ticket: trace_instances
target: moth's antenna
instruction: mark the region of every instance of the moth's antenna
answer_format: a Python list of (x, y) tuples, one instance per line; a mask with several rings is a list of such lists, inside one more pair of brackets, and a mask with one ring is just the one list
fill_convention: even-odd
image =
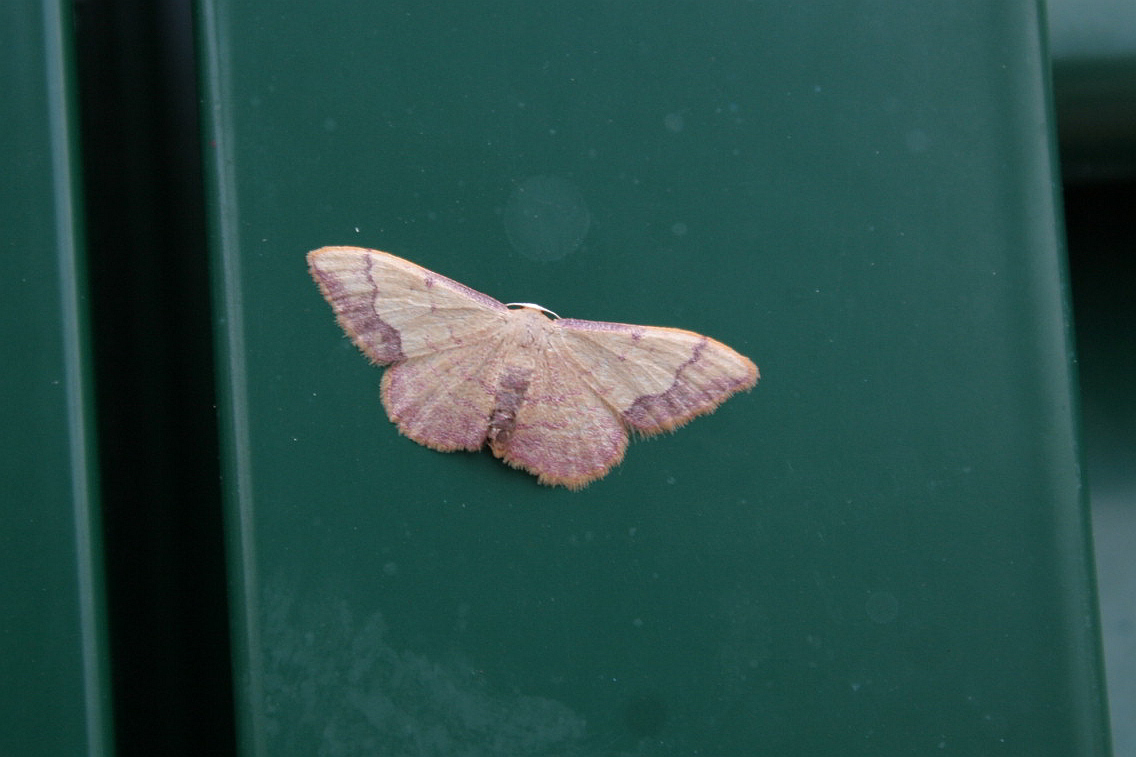
[(506, 307), (518, 307), (536, 309), (557, 319), (561, 318), (556, 313), (542, 306), (532, 303), (514, 302), (516, 303), (506, 303)]

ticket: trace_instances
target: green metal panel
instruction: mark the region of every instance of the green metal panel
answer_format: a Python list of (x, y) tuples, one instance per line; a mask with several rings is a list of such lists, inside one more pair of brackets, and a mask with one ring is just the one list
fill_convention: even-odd
[(93, 452), (89, 437), (91, 420), (81, 239), (79, 233), (69, 28), (66, 2), (5, 2), (0, 11), (0, 79), (6, 84), (0, 110), (5, 135), (0, 147), (3, 198), (0, 204), (7, 270), (0, 280), (0, 339), (5, 356), (0, 365), (0, 480), (2, 484), (0, 540), (0, 669), (5, 691), (0, 700), (0, 753), (7, 755), (109, 754), (110, 750), (109, 692), (104, 673), (105, 643)]
[[(1041, 20), (1035, 2), (728, 3), (376, 3), (236, 3), (202, 2), (225, 456), (242, 746), (245, 754), (886, 754), (1083, 755), (1107, 753), (1090, 560), (1077, 462), (1073, 388)], [(303, 253), (324, 244), (358, 244), (395, 252), (503, 300), (535, 301), (567, 316), (678, 326), (709, 334), (752, 356), (763, 370), (759, 388), (671, 436), (633, 445), (623, 466), (579, 494), (543, 488), (484, 454), (436, 454), (397, 435), (377, 401), (379, 375), (342, 336), (304, 269)], [(517, 230), (509, 199), (528, 180), (546, 188), (555, 218), (591, 218), (585, 237), (568, 222)]]

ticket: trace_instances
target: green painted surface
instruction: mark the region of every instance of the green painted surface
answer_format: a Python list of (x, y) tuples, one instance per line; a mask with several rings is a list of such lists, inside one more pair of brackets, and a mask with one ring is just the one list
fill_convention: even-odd
[(0, 142), (0, 226), (4, 231), (5, 274), (0, 278), (0, 341), (5, 353), (0, 365), (0, 483), (0, 681), (0, 753), (7, 755), (100, 755), (110, 752), (109, 690), (104, 675), (105, 645), (93, 451), (89, 438), (93, 415), (90, 402), (81, 240), (78, 235), (75, 137), (67, 5), (59, 2), (7, 2), (0, 8), (0, 79), (6, 84), (0, 110), (5, 136)]
[[(1087, 755), (1107, 752), (1091, 574), (1077, 460), (1070, 349), (1041, 24), (1034, 2), (799, 4), (488, 3), (442, 6), (332, 2), (201, 4), (223, 420), (242, 745), (245, 754), (882, 754)], [(543, 488), (484, 454), (436, 454), (397, 435), (377, 401), (380, 375), (342, 336), (304, 268), (304, 252), (326, 244), (358, 244), (395, 252), (505, 301), (535, 301), (565, 316), (678, 326), (710, 334), (754, 358), (764, 375), (757, 389), (672, 435), (632, 445), (624, 465), (580, 494)], [(518, 187), (542, 189), (549, 222), (517, 229)]]

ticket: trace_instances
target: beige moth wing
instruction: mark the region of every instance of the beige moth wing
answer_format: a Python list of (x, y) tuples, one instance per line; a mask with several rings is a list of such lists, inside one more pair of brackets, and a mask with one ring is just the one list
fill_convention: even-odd
[(757, 367), (752, 361), (714, 339), (682, 329), (569, 319), (555, 322), (563, 340), (565, 357), (575, 364), (593, 390), (618, 413), (621, 420), (640, 435), (646, 436), (675, 429), (698, 416), (710, 413), (733, 394), (754, 388), (759, 377)]
[(484, 359), (497, 349), (510, 312), (502, 303), (461, 284), (389, 253), (353, 247), (324, 247), (308, 254), (309, 268), (326, 300), (331, 304), (340, 325), (356, 345), (377, 364), (390, 366), (382, 377), (381, 396), (384, 407), (401, 432), (418, 443), (441, 451), (478, 450), (485, 443), (488, 419), (495, 405), (495, 361)]

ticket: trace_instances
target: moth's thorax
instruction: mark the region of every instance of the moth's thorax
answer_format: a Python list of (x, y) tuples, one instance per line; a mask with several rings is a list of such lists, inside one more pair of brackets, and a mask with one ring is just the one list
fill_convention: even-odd
[(518, 349), (526, 351), (542, 352), (547, 349), (549, 338), (553, 330), (553, 321), (542, 312), (528, 307), (524, 307), (510, 311), (510, 331), (511, 341)]

